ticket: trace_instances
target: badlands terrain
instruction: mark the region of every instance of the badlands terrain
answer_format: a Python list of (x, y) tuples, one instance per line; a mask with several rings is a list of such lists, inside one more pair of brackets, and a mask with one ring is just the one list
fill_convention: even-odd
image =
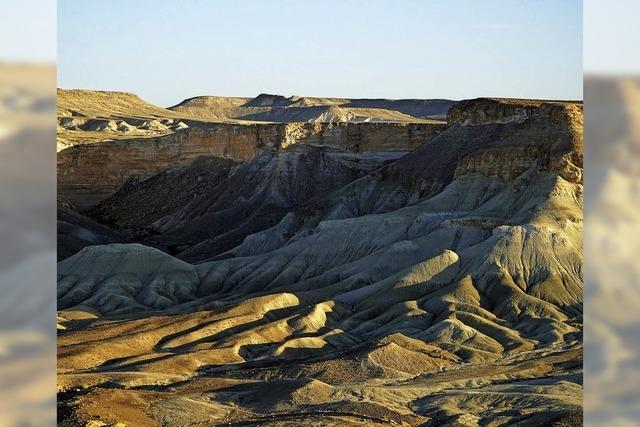
[(582, 279), (583, 121), (582, 102), (482, 98), (462, 101), (430, 100), (337, 99), (260, 95), (255, 98), (197, 97), (164, 109), (128, 93), (58, 90), (58, 423), (63, 426), (207, 426), (220, 425), (301, 426), (401, 425), (408, 426), (576, 426), (582, 423)]

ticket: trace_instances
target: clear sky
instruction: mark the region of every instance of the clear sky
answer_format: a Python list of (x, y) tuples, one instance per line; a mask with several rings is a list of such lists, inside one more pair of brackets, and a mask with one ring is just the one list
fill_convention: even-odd
[(59, 87), (131, 91), (156, 104), (167, 106), (196, 95), (255, 96), (259, 93), (335, 97), (438, 98), (460, 99), (484, 96), (566, 99), (582, 99), (582, 2), (578, 0), (376, 0), (218, 0), (60, 0), (58, 4), (58, 83)]

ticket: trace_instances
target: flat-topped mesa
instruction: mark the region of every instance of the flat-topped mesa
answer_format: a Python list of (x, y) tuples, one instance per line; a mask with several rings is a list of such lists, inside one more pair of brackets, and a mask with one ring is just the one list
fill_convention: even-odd
[(582, 102), (578, 101), (563, 101), (524, 99), (503, 98), (478, 98), (461, 101), (455, 104), (448, 110), (447, 119), (448, 124), (452, 124), (459, 123), (465, 125), (476, 125), (490, 123), (495, 123), (522, 122), (536, 112), (541, 112), (544, 114), (561, 114), (567, 108), (582, 108)]
[(354, 153), (367, 152), (408, 152), (431, 138), (444, 129), (445, 124), (383, 123), (267, 123), (238, 125), (217, 123), (197, 124), (191, 123), (190, 127), (171, 134), (150, 138), (136, 138), (73, 146), (58, 152), (58, 187), (61, 194), (81, 210), (88, 209), (115, 192), (130, 179), (146, 179), (173, 165), (188, 163), (201, 156), (216, 156), (238, 161), (245, 161), (253, 158), (264, 149), (279, 150), (295, 144), (321, 145), (334, 150)]
[(57, 115), (60, 117), (76, 116), (85, 117), (135, 117), (146, 118), (150, 117), (163, 118), (173, 118), (180, 116), (174, 112), (154, 105), (145, 101), (137, 95), (129, 92), (109, 91), (102, 91), (78, 89), (57, 89)]
[[(438, 99), (405, 99), (401, 100), (375, 99), (323, 98), (261, 94), (254, 98), (214, 96), (199, 96), (187, 99), (171, 107), (163, 108), (154, 105), (131, 93), (74, 89), (58, 89), (58, 141), (61, 148), (80, 143), (95, 141), (100, 138), (90, 132), (105, 130), (109, 132), (109, 139), (125, 138), (135, 134), (149, 134), (148, 130), (139, 128), (132, 120), (146, 119), (165, 120), (194, 120), (202, 122), (242, 124), (248, 122), (390, 122), (427, 123), (444, 120), (447, 111), (454, 101)], [(102, 122), (84, 126), (85, 122), (98, 119)]]
[(295, 122), (314, 121), (327, 122), (344, 121), (423, 122), (427, 120), (441, 120), (445, 118), (447, 110), (455, 101), (443, 99), (402, 99), (398, 100), (378, 98), (330, 98), (291, 96), (287, 97), (274, 94), (261, 94), (254, 98), (204, 96), (187, 99), (168, 109), (202, 119), (226, 119), (273, 122)]
[(448, 119), (451, 126), (466, 127), (471, 132), (489, 134), (498, 129), (503, 129), (496, 137), (496, 143), (490, 144), (483, 149), (470, 153), (458, 161), (454, 176), (460, 176), (467, 173), (480, 173), (487, 176), (498, 176), (506, 181), (510, 181), (531, 167), (554, 172), (567, 181), (574, 183), (582, 183), (583, 152), (583, 110), (581, 102), (544, 101), (532, 100), (497, 99), (482, 99), (460, 102), (450, 110)]

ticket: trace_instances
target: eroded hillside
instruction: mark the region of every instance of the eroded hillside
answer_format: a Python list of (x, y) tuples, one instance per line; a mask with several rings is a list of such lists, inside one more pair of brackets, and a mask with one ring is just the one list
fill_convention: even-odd
[[(81, 145), (59, 152), (60, 192), (82, 209), (77, 235), (121, 236), (121, 243), (84, 240), (86, 247), (58, 264), (59, 388), (64, 424), (83, 423), (93, 419), (130, 425), (276, 425), (580, 425), (582, 390), (582, 107), (581, 103), (482, 99), (461, 102), (449, 110), (448, 124), (385, 123), (196, 124), (167, 136)], [(246, 102), (248, 108), (281, 108), (320, 101), (263, 96)], [(328, 106), (343, 105), (345, 100), (323, 100)]]
[(306, 122), (429, 122), (445, 119), (447, 111), (455, 101), (437, 99), (431, 100), (408, 99), (402, 100), (374, 99), (324, 98), (294, 96), (286, 97), (280, 95), (260, 94), (255, 99), (205, 96), (188, 99), (168, 109), (183, 114), (187, 114), (204, 119), (234, 119), (285, 122), (299, 121)]
[(146, 102), (135, 94), (124, 92), (58, 89), (57, 98), (58, 131), (57, 144), (59, 151), (74, 145), (133, 138), (152, 137), (170, 134), (187, 128), (191, 125), (206, 123), (248, 124), (255, 123), (405, 123), (442, 124), (448, 109), (455, 102), (448, 100), (405, 100), (316, 98), (260, 94), (255, 98), (204, 96), (189, 98), (176, 105), (165, 109)]

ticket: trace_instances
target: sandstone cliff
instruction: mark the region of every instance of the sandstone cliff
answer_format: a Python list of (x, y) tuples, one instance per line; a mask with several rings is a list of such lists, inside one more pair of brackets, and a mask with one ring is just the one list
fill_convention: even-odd
[(554, 105), (564, 108), (570, 108), (570, 106), (577, 108), (581, 108), (583, 102), (575, 101), (553, 101), (526, 99), (496, 98), (478, 98), (461, 101), (451, 106), (447, 113), (447, 120), (449, 124), (460, 123), (467, 125), (473, 125), (489, 123), (502, 123), (512, 121), (523, 121), (540, 108), (548, 109), (550, 113)]
[(480, 172), (486, 175), (497, 175), (508, 182), (536, 163), (540, 169), (545, 168), (559, 173), (561, 177), (571, 182), (582, 183), (583, 151), (583, 115), (581, 103), (539, 102), (518, 103), (514, 100), (505, 101), (480, 99), (461, 103), (450, 110), (449, 123), (464, 126), (474, 126), (493, 123), (515, 123), (514, 130), (527, 129), (530, 140), (518, 140), (522, 136), (506, 135), (500, 137), (510, 142), (508, 147), (501, 145), (486, 148), (480, 152), (466, 156), (457, 164), (455, 176), (471, 172)]
[(408, 152), (440, 132), (445, 126), (438, 124), (356, 123), (292, 123), (288, 124), (253, 124), (243, 125), (221, 124), (198, 124), (174, 133), (154, 138), (136, 138), (73, 146), (58, 153), (58, 191), (81, 210), (91, 207), (120, 188), (129, 178), (145, 179), (169, 167), (194, 160), (199, 156), (212, 155), (239, 161), (244, 161), (254, 157), (264, 149), (280, 149), (298, 143), (327, 146), (342, 151), (358, 153), (389, 151)]

